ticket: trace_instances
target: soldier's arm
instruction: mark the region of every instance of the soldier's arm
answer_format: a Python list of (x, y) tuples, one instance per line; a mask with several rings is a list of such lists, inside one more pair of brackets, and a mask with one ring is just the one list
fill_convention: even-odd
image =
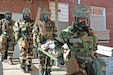
[(15, 32), (14, 28), (15, 24), (15, 22), (16, 21), (12, 20), (13, 32)]
[(67, 43), (69, 38), (68, 39), (68, 35), (67, 37), (68, 33), (64, 31), (62, 32), (61, 32), (60, 36), (61, 40), (65, 43)]
[(5, 21), (6, 20), (2, 19), (0, 21), (0, 34), (6, 34), (6, 25), (2, 23), (5, 23)]
[(91, 28), (89, 31), (90, 34), (93, 38), (93, 51), (96, 51), (97, 49), (98, 40), (95, 33)]
[(2, 32), (2, 20), (0, 20), (0, 36)]
[(34, 25), (33, 28), (33, 32), (32, 30), (33, 34), (33, 39), (34, 47), (37, 47), (38, 43), (38, 41), (36, 40), (39, 40), (38, 36), (39, 38), (38, 32), (39, 34), (39, 29), (37, 25)]
[(19, 35), (20, 33), (19, 22), (15, 22), (13, 28), (15, 40), (18, 41), (18, 40), (20, 36)]
[(92, 50), (96, 51), (97, 50), (98, 40), (96, 36), (93, 37), (94, 45), (93, 43), (94, 49)]
[(94, 60), (96, 58), (95, 51), (97, 50), (98, 40), (96, 36), (94, 31), (91, 29), (89, 30), (90, 36), (94, 37), (93, 38), (93, 50), (91, 51), (91, 55)]
[(14, 43), (16, 46), (17, 42), (15, 38), (15, 35), (14, 28), (13, 28), (15, 24), (15, 21), (14, 20), (10, 20), (12, 21), (12, 27), (14, 40)]
[(20, 28), (19, 27), (19, 22), (15, 22), (13, 28), (14, 32), (19, 32)]
[(38, 35), (39, 31), (39, 29), (37, 25), (34, 25), (33, 28), (33, 34)]
[(70, 38), (71, 38), (72, 35), (72, 31), (69, 29), (71, 29), (70, 25), (69, 27), (63, 30), (59, 36), (62, 40), (64, 43), (68, 43)]

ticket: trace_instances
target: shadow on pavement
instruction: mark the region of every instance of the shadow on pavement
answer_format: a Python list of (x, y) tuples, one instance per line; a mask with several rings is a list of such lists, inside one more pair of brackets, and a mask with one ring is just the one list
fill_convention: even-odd
[(3, 75), (3, 66), (1, 61), (0, 64), (0, 75)]
[(32, 71), (28, 72), (29, 73), (32, 75), (39, 75), (39, 71), (37, 67), (35, 67), (34, 63), (32, 66)]

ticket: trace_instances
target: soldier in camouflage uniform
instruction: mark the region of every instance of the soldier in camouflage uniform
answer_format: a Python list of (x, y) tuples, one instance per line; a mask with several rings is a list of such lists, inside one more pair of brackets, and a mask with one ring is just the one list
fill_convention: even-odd
[[(40, 46), (50, 40), (53, 40), (54, 39), (56, 35), (55, 34), (57, 31), (57, 27), (56, 29), (55, 25), (53, 21), (52, 22), (50, 18), (51, 14), (50, 10), (45, 8), (44, 8), (41, 13), (41, 18), (40, 19), (34, 27), (34, 31), (33, 29), (35, 40), (35, 45), (39, 46), (37, 47), (42, 47)], [(42, 75), (43, 75), (45, 69), (46, 68), (44, 68), (46, 64), (48, 66), (46, 67), (51, 67), (51, 64), (49, 62), (50, 58), (47, 58), (48, 63), (45, 63), (46, 57), (45, 55), (39, 52), (38, 56), (39, 54), (40, 64), (40, 71), (43, 72)], [(50, 69), (46, 70), (46, 73), (45, 74), (49, 75), (50, 73)], [(46, 46), (45, 49), (46, 51), (48, 48), (48, 46)]]
[[(68, 47), (64, 47), (65, 51), (67, 50), (67, 53), (70, 55), (66, 56), (64, 55), (66, 60), (69, 60), (65, 62), (67, 63), (66, 64), (68, 75), (94, 75), (94, 72), (90, 72), (92, 71), (93, 71), (92, 66), (88, 66), (93, 64), (91, 64), (93, 60), (94, 58), (95, 60), (94, 52), (95, 52), (97, 48), (97, 44), (98, 42), (93, 30), (91, 28), (90, 29), (88, 24), (89, 18), (89, 7), (86, 5), (82, 4), (78, 4), (75, 8), (73, 14), (74, 18), (73, 25), (72, 25), (68, 27), (62, 31), (59, 37), (60, 37), (62, 43), (66, 43)], [(90, 67), (90, 71), (89, 70)]]
[(24, 8), (22, 12), (23, 14), (23, 19), (21, 19), (17, 21), (16, 22), (14, 28), (15, 34), (15, 38), (17, 41), (19, 46), (20, 54), (20, 65), (21, 63), (20, 67), (22, 70), (22, 71), (26, 72), (27, 71), (31, 71), (32, 70), (31, 67), (33, 55), (33, 34), (32, 33), (34, 21), (32, 21), (30, 17), (31, 13), (30, 9), (26, 8)]
[[(8, 53), (8, 59), (7, 57), (9, 64), (13, 64), (12, 60), (13, 56), (15, 42), (14, 35), (13, 27), (15, 22), (14, 20), (11, 20), (12, 14), (9, 10), (5, 10), (5, 15), (4, 13), (5, 17), (5, 18), (0, 20), (0, 41), (1, 39), (0, 44), (0, 52), (3, 57), (2, 57), (3, 59), (6, 49)], [(1, 60), (3, 60), (2, 58)]]

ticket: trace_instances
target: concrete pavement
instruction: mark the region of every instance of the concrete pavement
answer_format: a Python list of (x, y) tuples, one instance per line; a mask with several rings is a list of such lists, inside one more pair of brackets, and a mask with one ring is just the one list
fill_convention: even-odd
[[(39, 63), (38, 59), (33, 59), (32, 69), (33, 71), (26, 73), (21, 72), (20, 68), (20, 64), (18, 59), (14, 59), (13, 62), (14, 60), (14, 65), (9, 65), (6, 60), (1, 63), (0, 64), (0, 75), (40, 75), (38, 73)], [(54, 75), (65, 75), (66, 74), (65, 67), (61, 67), (63, 68), (57, 66), (53, 66), (52, 69), (52, 70), (51, 74)]]

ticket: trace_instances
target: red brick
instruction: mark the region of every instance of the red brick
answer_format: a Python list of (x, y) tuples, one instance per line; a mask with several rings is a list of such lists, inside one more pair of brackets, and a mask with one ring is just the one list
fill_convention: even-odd
[[(102, 7), (106, 8), (106, 24), (107, 22), (106, 26), (107, 24), (107, 29), (110, 30), (110, 39), (109, 43), (104, 44), (102, 45), (112, 46), (113, 48), (113, 0), (80, 0), (81, 2), (81, 4), (86, 4), (90, 6), (95, 6)], [(69, 21), (70, 25), (73, 19), (72, 14), (72, 12), (74, 8), (75, 5), (76, 7), (77, 1), (78, 0), (68, 0), (70, 10), (69, 8)], [(65, 2), (64, 0), (60, 0), (58, 1)]]
[[(24, 7), (30, 8), (30, 4), (25, 1), (27, 0), (0, 0), (0, 11), (3, 12), (4, 12), (4, 10), (8, 9), (9, 10), (16, 13), (23, 13), (21, 12)], [(31, 5), (32, 7), (31, 6), (32, 12), (32, 18), (35, 19), (36, 17), (37, 8), (39, 5), (38, 0), (31, 0), (33, 1)], [(41, 7), (48, 7), (48, 0), (43, 0), (42, 2), (43, 6), (42, 4)], [(41, 0), (40, 1), (41, 3)]]

